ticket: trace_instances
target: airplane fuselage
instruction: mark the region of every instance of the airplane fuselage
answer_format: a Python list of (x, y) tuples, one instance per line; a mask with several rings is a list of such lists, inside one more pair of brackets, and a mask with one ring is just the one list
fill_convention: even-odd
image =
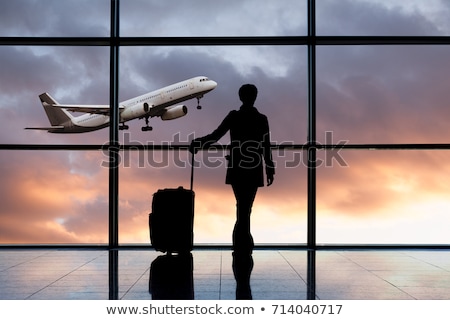
[[(218, 84), (204, 76), (196, 77), (164, 87), (160, 89), (119, 103), (119, 122), (123, 124), (128, 121), (138, 118), (145, 118), (158, 116), (165, 120), (174, 119), (183, 116), (187, 113), (187, 108), (183, 105), (176, 105), (182, 102), (194, 98), (201, 98), (206, 93), (214, 89)], [(59, 128), (52, 128), (47, 131), (53, 133), (77, 133), (93, 131), (108, 127), (110, 123), (110, 119), (109, 115), (94, 113), (88, 113), (88, 111), (82, 111), (87, 113), (70, 119), (59, 125)]]

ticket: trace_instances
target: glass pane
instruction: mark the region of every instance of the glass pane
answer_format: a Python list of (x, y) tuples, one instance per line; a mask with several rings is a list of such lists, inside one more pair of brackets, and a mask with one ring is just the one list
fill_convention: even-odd
[(110, 20), (110, 1), (106, 0), (98, 0), (94, 1), (78, 0), (16, 0), (12, 1), (0, 1), (0, 36), (41, 37), (88, 37), (109, 36)]
[[(190, 167), (191, 155), (184, 151), (169, 152), (165, 151), (141, 151), (134, 150), (122, 152), (120, 175), (120, 243), (149, 243), (148, 215), (151, 211), (152, 196), (157, 190), (167, 188), (190, 187)], [(272, 186), (259, 189), (252, 209), (252, 233), (256, 243), (306, 243), (306, 188), (305, 180), (306, 172), (300, 160), (300, 154), (292, 151), (277, 151), (273, 153), (277, 168), (275, 181)], [(224, 151), (212, 150), (197, 154), (195, 158), (196, 166), (194, 174), (195, 207), (194, 230), (194, 242), (200, 244), (231, 243), (231, 235), (236, 215), (235, 199), (231, 187), (225, 184), (226, 163)]]
[(2, 71), (0, 75), (0, 84), (2, 88), (0, 95), (0, 109), (3, 115), (0, 119), (0, 143), (15, 144), (78, 144), (83, 143), (102, 144), (108, 140), (108, 130), (104, 129), (88, 133), (70, 134), (62, 134), (50, 133), (46, 130), (24, 130), (24, 128), (44, 128), (63, 126), (67, 129), (70, 121), (78, 124), (80, 131), (91, 128), (90, 121), (81, 121), (82, 118), (75, 118), (83, 115), (88, 118), (92, 115), (85, 113), (74, 113), (62, 107), (47, 107), (52, 116), (47, 116), (39, 96), (44, 93), (48, 93), (54, 102), (61, 104), (78, 105), (82, 104), (95, 105), (109, 105), (109, 49), (104, 47), (21, 47), (2, 46), (0, 50), (0, 60), (2, 64)]
[(8, 151), (2, 150), (0, 154), (0, 167), (2, 179), (0, 197), (0, 244), (31, 244), (48, 243), (57, 244), (80, 243), (108, 243), (108, 170), (100, 165), (108, 159), (99, 152), (65, 151)]
[(351, 143), (448, 143), (448, 128), (450, 92), (447, 87), (450, 80), (450, 46), (337, 46), (335, 47), (318, 47), (317, 52), (317, 113), (318, 139), (324, 140), (327, 132), (331, 131), (336, 141), (347, 141)]
[(442, 35), (447, 37), (450, 33), (450, 25), (448, 17), (450, 13), (450, 7), (447, 1), (435, 0), (410, 0), (406, 1), (402, 0), (357, 0), (347, 1), (321, 0), (316, 2), (317, 35), (368, 36), (437, 36)]
[[(123, 101), (153, 91), (160, 96), (161, 88), (198, 76), (205, 76), (217, 83), (217, 87), (204, 95), (200, 102), (203, 110), (197, 110), (197, 100), (193, 98), (175, 105), (185, 104), (188, 110), (186, 116), (168, 121), (162, 121), (158, 116), (148, 119), (153, 131), (142, 132), (141, 128), (145, 126), (145, 119), (128, 121), (129, 130), (122, 131), (120, 135), (123, 143), (156, 144), (172, 143), (179, 144), (188, 143), (195, 136), (204, 135), (215, 129), (229, 112), (242, 106), (238, 96), (238, 91), (241, 85), (247, 83), (254, 83), (258, 89), (258, 97), (255, 104), (259, 111), (267, 115), (271, 128), (272, 142), (277, 143), (290, 142), (301, 144), (306, 141), (307, 124), (306, 111), (307, 107), (306, 60), (306, 48), (294, 46), (260, 46), (256, 47), (244, 46), (228, 47), (218, 46), (214, 47), (121, 47), (120, 82), (120, 100)], [(227, 137), (220, 141), (227, 144)], [(159, 103), (158, 97), (154, 103)], [(168, 93), (166, 99), (171, 97)]]
[[(340, 150), (339, 154), (344, 163), (339, 163), (333, 159), (319, 167), (317, 175), (317, 243), (338, 244), (448, 244), (450, 240), (448, 229), (450, 225), (448, 214), (450, 208), (448, 174), (450, 167), (447, 160), (448, 156), (447, 151), (392, 151)], [(332, 155), (320, 150), (318, 159), (329, 159)]]
[(173, 36), (282, 36), (305, 35), (307, 31), (306, 20), (306, 1), (290, 0), (279, 1), (275, 0), (252, 0), (248, 1), (230, 0), (210, 1), (206, 0), (188, 1), (154, 1), (129, 0), (121, 2), (121, 36), (150, 36), (154, 37)]

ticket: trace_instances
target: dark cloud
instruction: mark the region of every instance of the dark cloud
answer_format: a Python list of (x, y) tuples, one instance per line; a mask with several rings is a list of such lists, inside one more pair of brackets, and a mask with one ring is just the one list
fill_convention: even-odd
[(293, 0), (284, 1), (282, 5), (276, 0), (266, 0), (262, 6), (261, 1), (249, 0), (243, 1), (235, 0), (217, 1), (197, 0), (193, 2), (180, 2), (169, 8), (158, 1), (133, 0), (121, 2), (121, 34), (127, 36), (205, 36), (282, 35), (306, 34), (306, 3)]
[(382, 35), (387, 36), (409, 36), (440, 35), (441, 31), (436, 25), (433, 18), (421, 12), (415, 11), (410, 13), (402, 9), (403, 5), (407, 7), (411, 4), (401, 1), (390, 1), (392, 9), (386, 6), (387, 1), (358, 1), (344, 0), (340, 1), (326, 0), (316, 2), (317, 18), (317, 33), (321, 35), (363, 35), (378, 36)]
[(85, 1), (69, 0), (65, 1), (51, 0), (17, 0), (15, 1), (2, 1), (0, 4), (0, 28), (2, 36), (50, 36), (54, 37), (61, 36), (109, 36), (110, 5), (109, 1)]
[(55, 69), (56, 65), (49, 58), (51, 57), (37, 57), (30, 48), (12, 47), (0, 47), (0, 58), (2, 62), (2, 75), (0, 78), (0, 85), (4, 90), (2, 93), (2, 97), (9, 95), (13, 96), (27, 91), (36, 90), (40, 87), (40, 81), (43, 74), (54, 75), (52, 71)]

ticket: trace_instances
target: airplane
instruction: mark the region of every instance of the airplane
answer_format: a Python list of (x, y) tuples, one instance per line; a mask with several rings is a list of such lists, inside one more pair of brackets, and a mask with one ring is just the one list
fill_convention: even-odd
[[(159, 117), (163, 120), (172, 120), (183, 116), (187, 114), (187, 106), (178, 103), (191, 99), (197, 98), (197, 108), (201, 110), (200, 100), (204, 95), (216, 88), (217, 83), (204, 76), (200, 76), (170, 85), (160, 89), (119, 103), (119, 130), (129, 130), (129, 126), (124, 123), (137, 118), (145, 120), (146, 125), (142, 127), (142, 131), (149, 131), (153, 129), (149, 124), (149, 117)], [(51, 133), (79, 133), (95, 131), (109, 126), (110, 120), (110, 105), (72, 105), (60, 104), (47, 93), (42, 93), (39, 97), (50, 122), (51, 126), (41, 127), (27, 127), (24, 129), (33, 130), (45, 130)], [(68, 111), (86, 113), (79, 116), (75, 116)]]

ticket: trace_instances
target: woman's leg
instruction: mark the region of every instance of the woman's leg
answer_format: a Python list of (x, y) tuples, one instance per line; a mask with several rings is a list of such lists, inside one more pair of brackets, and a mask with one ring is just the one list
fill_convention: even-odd
[(254, 186), (232, 185), (233, 190), (236, 200), (236, 221), (233, 232), (233, 247), (234, 251), (247, 252), (251, 253), (254, 245), (253, 239), (250, 230), (250, 218), (252, 207), (257, 191), (258, 187)]

